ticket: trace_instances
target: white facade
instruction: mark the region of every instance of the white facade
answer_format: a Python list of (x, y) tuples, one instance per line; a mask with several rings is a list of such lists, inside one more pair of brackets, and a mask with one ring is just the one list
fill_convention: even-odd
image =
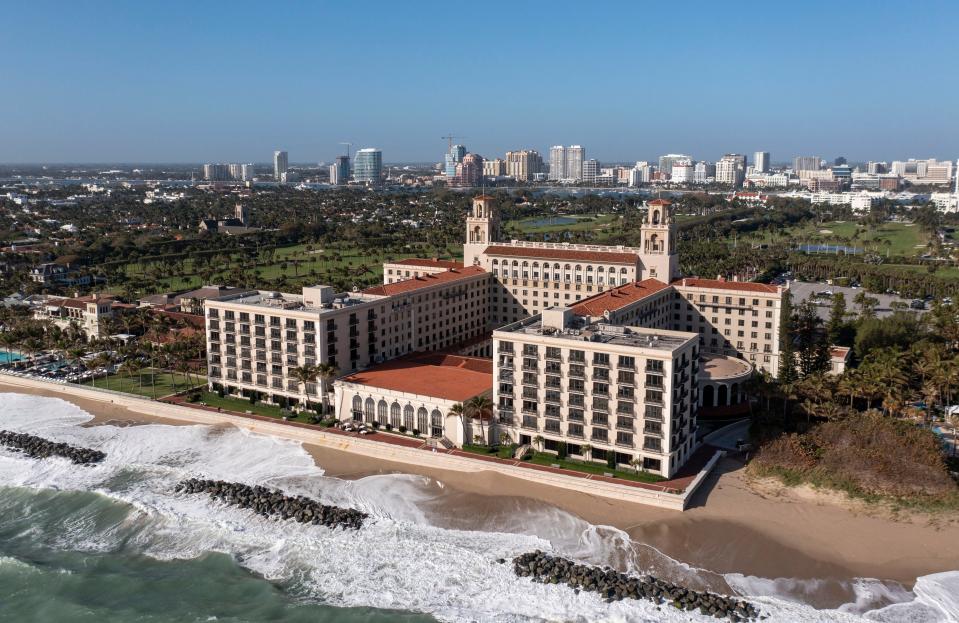
[(770, 152), (758, 151), (754, 155), (754, 171), (760, 173), (768, 173), (770, 170)]
[(688, 160), (674, 161), (672, 167), (671, 181), (678, 184), (690, 183), (694, 181), (694, 166), (692, 162)]
[(285, 151), (279, 150), (274, 152), (274, 157), (273, 161), (274, 167), (274, 180), (278, 182), (283, 182), (283, 176), (288, 170), (288, 153)]
[(698, 346), (696, 334), (642, 328), (586, 323), (568, 308), (560, 307), (494, 331), (494, 403), (499, 424), (517, 444), (531, 444), (547, 451), (557, 451), (562, 442), (569, 454), (589, 460), (603, 459), (618, 465), (633, 465), (668, 478), (673, 475), (696, 449), (695, 406), (697, 399)]

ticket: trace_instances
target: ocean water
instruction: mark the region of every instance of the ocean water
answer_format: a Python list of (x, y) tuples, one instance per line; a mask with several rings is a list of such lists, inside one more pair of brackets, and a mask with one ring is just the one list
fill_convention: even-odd
[[(681, 621), (715, 620), (639, 602), (607, 604), (594, 595), (516, 578), (508, 567), (495, 561), (538, 548), (594, 564), (608, 564), (636, 573), (649, 571), (703, 588), (740, 593), (759, 605), (771, 621), (877, 621), (888, 623), (959, 621), (959, 572), (923, 576), (910, 591), (895, 583), (858, 578), (841, 587), (850, 597), (827, 608), (813, 608), (811, 594), (838, 589), (816, 581), (720, 575), (675, 561), (611, 527), (591, 525), (557, 508), (518, 498), (484, 498), (482, 502), (422, 476), (380, 475), (349, 481), (327, 477), (297, 443), (255, 435), (229, 427), (144, 425), (83, 427), (91, 417), (74, 405), (52, 398), (0, 393), (0, 427), (103, 450), (108, 458), (97, 466), (79, 467), (60, 459), (40, 461), (0, 448), (0, 620), (73, 622), (288, 621), (398, 622)], [(194, 476), (263, 484), (366, 511), (372, 518), (360, 532), (273, 521), (211, 502), (207, 497), (174, 494), (176, 482)]]

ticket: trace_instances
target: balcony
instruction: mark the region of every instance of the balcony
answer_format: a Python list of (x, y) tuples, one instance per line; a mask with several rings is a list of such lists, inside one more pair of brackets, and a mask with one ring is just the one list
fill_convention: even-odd
[(528, 430), (538, 431), (538, 418), (530, 416), (523, 416), (521, 427)]

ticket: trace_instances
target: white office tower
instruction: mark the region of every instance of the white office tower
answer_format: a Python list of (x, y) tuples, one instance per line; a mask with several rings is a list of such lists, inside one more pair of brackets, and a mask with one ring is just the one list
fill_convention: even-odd
[(566, 147), (561, 146), (554, 146), (550, 148), (549, 156), (550, 164), (549, 179), (558, 181), (566, 178), (566, 164), (567, 160)]
[(758, 151), (754, 155), (754, 172), (763, 173), (768, 173), (770, 170), (770, 152)]
[(283, 175), (288, 169), (288, 153), (285, 151), (278, 151), (280, 150), (274, 152), (274, 156), (273, 160), (274, 164), (274, 177), (275, 181), (282, 181)]
[(354, 180), (359, 183), (376, 184), (380, 182), (382, 175), (382, 153), (379, 149), (371, 148), (365, 148), (357, 151), (354, 158), (353, 167)]
[(573, 181), (581, 181), (583, 178), (583, 164), (585, 160), (585, 150), (582, 146), (574, 145), (567, 148), (566, 153), (566, 179)]
[(675, 161), (686, 160), (692, 161), (693, 160), (691, 156), (682, 154), (667, 154), (659, 158), (659, 172), (671, 175), (672, 173), (672, 166)]
[(599, 162), (594, 159), (588, 159), (582, 162), (582, 180), (587, 183), (593, 184), (596, 183), (600, 168)]
[(670, 178), (673, 183), (682, 184), (694, 182), (694, 164), (689, 160), (680, 160), (672, 163), (672, 173)]
[(744, 179), (745, 173), (745, 158), (737, 154), (726, 154), (716, 163), (715, 180), (718, 183), (737, 187), (741, 185)]

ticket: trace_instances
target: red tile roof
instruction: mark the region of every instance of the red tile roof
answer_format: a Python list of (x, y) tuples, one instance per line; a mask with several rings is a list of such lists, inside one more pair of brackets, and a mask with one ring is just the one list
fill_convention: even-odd
[(435, 258), (428, 259), (426, 258), (406, 258), (391, 262), (385, 262), (389, 264), (408, 265), (412, 266), (435, 267), (448, 269), (455, 268), (464, 268), (464, 263), (453, 260), (442, 260)]
[(387, 390), (398, 391), (460, 402), (491, 391), (493, 386), (493, 360), (435, 353), (413, 355), (394, 360), (342, 378), (342, 382), (353, 383)]
[(831, 346), (829, 350), (831, 358), (835, 359), (839, 359), (846, 360), (848, 357), (851, 349), (849, 347)]
[(779, 292), (779, 288), (773, 285), (753, 282), (731, 281), (720, 279), (683, 278), (672, 282), (672, 285), (679, 287), (689, 287), (722, 289), (746, 292), (764, 293), (775, 294)]
[(646, 205), (659, 206), (666, 206), (671, 205), (670, 201), (663, 199), (653, 199), (655, 200), (648, 201)]
[(600, 316), (607, 310), (614, 311), (668, 288), (667, 284), (655, 279), (647, 279), (642, 281), (632, 283), (617, 287), (580, 301), (572, 307), (574, 313), (581, 316)]
[(483, 194), (473, 197), (473, 200), (490, 200), (494, 199), (494, 197), (490, 195), (486, 194)]
[(485, 254), (491, 256), (501, 256), (564, 261), (575, 261), (605, 263), (628, 264), (635, 265), (638, 259), (638, 255), (634, 253), (605, 251), (589, 251), (573, 249), (532, 247), (490, 246), (485, 250)]
[(454, 269), (443, 272), (413, 278), (388, 284), (378, 285), (361, 291), (366, 294), (386, 296), (409, 292), (441, 284), (447, 284), (471, 278), (481, 274), (487, 274), (481, 267), (472, 266), (464, 268)]

